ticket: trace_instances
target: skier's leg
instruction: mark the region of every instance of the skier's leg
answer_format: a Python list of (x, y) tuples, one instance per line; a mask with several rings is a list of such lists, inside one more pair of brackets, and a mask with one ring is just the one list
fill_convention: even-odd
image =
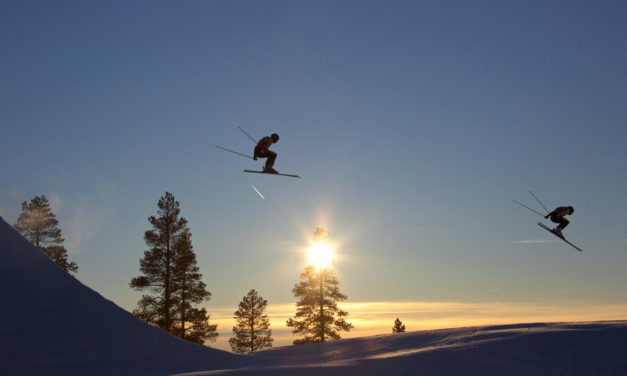
[(559, 225), (557, 228), (557, 232), (558, 230), (561, 234), (561, 230), (562, 232), (567, 225), (568, 227), (569, 222), (566, 218), (562, 217), (563, 218), (559, 218)]
[(268, 150), (267, 156), (266, 167), (268, 168), (272, 168), (276, 159), (277, 155), (275, 152)]
[(255, 147), (254, 154), (254, 158), (252, 159), (263, 158), (261, 159), (269, 157), (268, 156), (267, 152), (263, 149), (259, 147)]
[(553, 215), (550, 218), (550, 220), (554, 223), (558, 224), (558, 226), (553, 229), (553, 232), (562, 237), (563, 237), (562, 233), (560, 228), (562, 224), (562, 220), (563, 218)]

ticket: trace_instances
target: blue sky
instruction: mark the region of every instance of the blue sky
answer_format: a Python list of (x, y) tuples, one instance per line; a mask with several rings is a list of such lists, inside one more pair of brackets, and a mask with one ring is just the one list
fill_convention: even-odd
[[(327, 228), (336, 243), (341, 290), (354, 302), (448, 301), (453, 302), (531, 302), (576, 301), (588, 304), (625, 304), (627, 241), (625, 233), (627, 136), (627, 5), (621, 1), (431, 2), (405, 1), (210, 1), (164, 2), (23, 1), (1, 3), (0, 10), (0, 215), (12, 225), (19, 214), (21, 202), (43, 193), (51, 199), (80, 280), (129, 311), (140, 296), (128, 287), (146, 247), (142, 237), (164, 191), (174, 193), (190, 226), (201, 272), (213, 297), (206, 307), (234, 307), (252, 287), (272, 304), (294, 303), (291, 290), (305, 264), (305, 247), (317, 225)], [(236, 128), (240, 126), (256, 138), (278, 132), (276, 169), (304, 176), (299, 180), (241, 173), (242, 169), (259, 168), (262, 164), (215, 149), (214, 144), (251, 154), (253, 143)], [(541, 210), (528, 192), (531, 188), (547, 206), (573, 205), (576, 210), (565, 236), (586, 250), (581, 255), (536, 226), (539, 216), (513, 204), (513, 198)]]

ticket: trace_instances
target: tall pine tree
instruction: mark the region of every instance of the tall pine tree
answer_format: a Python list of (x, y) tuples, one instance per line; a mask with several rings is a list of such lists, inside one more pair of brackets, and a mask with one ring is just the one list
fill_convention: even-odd
[(233, 328), (234, 337), (229, 340), (232, 350), (236, 353), (244, 354), (268, 347), (272, 347), (272, 342), (270, 326), (269, 320), (265, 312), (267, 301), (257, 294), (256, 290), (252, 289), (242, 300), (239, 304), (239, 309), (233, 313), (237, 323)]
[[(309, 264), (300, 275), (301, 281), (295, 285), (292, 291), (295, 297), (301, 299), (296, 303), (297, 311), (294, 318), (287, 319), (287, 326), (293, 328), (292, 334), (304, 335), (304, 337), (293, 341), (294, 345), (318, 342), (324, 342), (330, 339), (340, 339), (339, 331), (349, 331), (354, 326), (345, 320), (348, 313), (338, 308), (337, 302), (347, 299), (346, 295), (342, 294), (339, 289), (339, 283), (332, 265), (318, 268)], [(329, 233), (318, 227), (314, 235), (314, 241), (326, 241), (329, 237)]]
[(211, 295), (206, 289), (206, 285), (202, 282), (191, 241), (191, 235), (185, 218), (179, 217), (180, 211), (179, 203), (170, 192), (166, 192), (165, 196), (161, 197), (158, 203), (158, 217), (152, 216), (148, 219), (154, 229), (145, 232), (144, 239), (150, 249), (144, 252), (144, 256), (140, 261), (140, 270), (142, 275), (131, 280), (130, 286), (140, 291), (149, 290), (153, 295), (143, 295), (133, 313), (139, 318), (163, 329), (172, 334), (195, 343), (203, 344), (207, 340), (215, 340), (217, 325), (210, 325), (208, 321), (209, 317), (205, 309), (194, 308), (193, 305), (209, 299)]
[(58, 227), (58, 221), (52, 211), (46, 197), (44, 195), (34, 197), (28, 204), (25, 200), (22, 204), (22, 211), (13, 227), (62, 268), (67, 272), (77, 272), (79, 266), (74, 262), (69, 262), (67, 251), (63, 246), (64, 239), (61, 236), (61, 231)]

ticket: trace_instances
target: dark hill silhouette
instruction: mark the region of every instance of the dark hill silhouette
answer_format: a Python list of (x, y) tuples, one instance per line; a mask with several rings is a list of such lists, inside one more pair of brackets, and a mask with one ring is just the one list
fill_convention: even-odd
[(0, 217), (0, 290), (2, 298), (2, 308), (0, 312), (0, 375), (162, 375), (200, 370), (232, 368), (245, 364), (248, 359), (227, 352), (196, 345), (174, 337), (158, 328), (148, 325), (86, 286), (64, 271), (24, 238)]

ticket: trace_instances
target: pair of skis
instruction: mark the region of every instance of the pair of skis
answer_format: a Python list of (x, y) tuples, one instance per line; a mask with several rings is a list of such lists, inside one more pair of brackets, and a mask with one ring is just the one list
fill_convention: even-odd
[[(243, 172), (252, 173), (264, 174), (273, 175), (285, 176), (288, 177), (301, 178), (301, 176), (293, 174), (287, 174), (275, 172), (251, 170), (243, 170)], [(214, 146), (218, 148), (235, 154), (249, 158), (254, 160), (254, 158), (248, 155), (232, 150), (216, 145)], [(241, 131), (253, 141), (253, 143), (257, 144), (257, 143), (254, 138), (253, 138), (246, 132), (240, 127), (236, 127)]]
[[(552, 234), (560, 239), (580, 252), (583, 252), (583, 250), (569, 241), (562, 235), (553, 229), (545, 225), (541, 222), (537, 222), (539, 226)], [(513, 202), (517, 204), (543, 217), (545, 217), (543, 214), (513, 199)], [(548, 209), (544, 206), (540, 200), (534, 195), (532, 191), (528, 191), (540, 205), (544, 208), (548, 215), (549, 212)]]

